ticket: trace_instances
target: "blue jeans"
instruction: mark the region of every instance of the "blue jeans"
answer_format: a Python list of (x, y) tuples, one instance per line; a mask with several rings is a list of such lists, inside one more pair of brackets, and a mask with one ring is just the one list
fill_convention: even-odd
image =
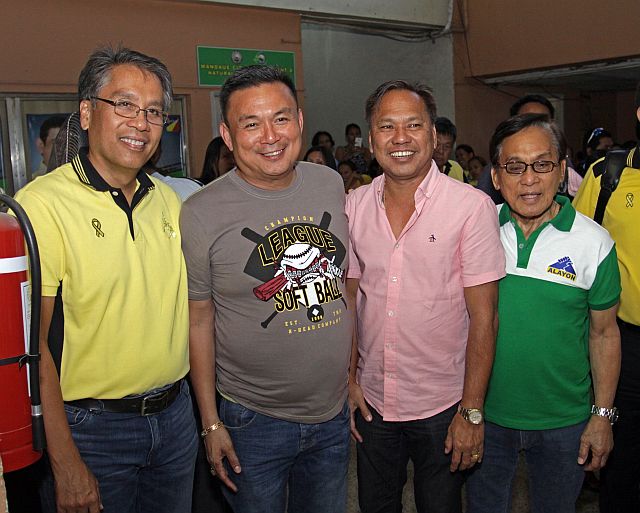
[[(146, 416), (135, 414), (113, 413), (97, 410), (88, 410), (64, 405), (74, 441), (83, 459), (98, 481), (101, 499), (104, 506), (103, 513), (190, 513), (194, 470), (198, 439), (187, 382), (183, 382), (179, 395), (169, 407), (157, 414)], [(53, 489), (53, 478), (49, 474), (42, 491), (43, 510), (47, 512), (55, 512), (55, 495)]]
[(400, 513), (402, 509), (402, 492), (407, 479), (407, 465), (410, 458), (414, 466), (414, 491), (416, 508), (419, 513), (459, 513), (461, 509), (461, 493), (463, 473), (450, 471), (451, 456), (444, 453), (445, 441), (448, 429), (457, 408), (457, 404), (430, 418), (398, 422), (384, 421), (379, 413), (369, 405), (373, 420), (367, 423), (358, 410), (356, 414), (356, 426), (364, 441), (357, 444), (357, 462), (359, 507), (362, 513)]
[(531, 513), (575, 513), (575, 504), (580, 492), (584, 477), (584, 470), (577, 462), (581, 434), (586, 426), (587, 420), (578, 424), (564, 428), (541, 430), (520, 430), (505, 428), (489, 422), (485, 423), (484, 455), (482, 462), (471, 471), (466, 483), (468, 513), (510, 513), (511, 507), (512, 486), (520, 450), (524, 450), (528, 469)]
[(227, 466), (227, 471), (238, 488), (237, 494), (223, 486), (224, 494), (235, 513), (306, 513), (344, 513), (346, 506), (347, 475), (349, 454), (349, 411), (346, 402), (341, 412), (329, 421), (315, 424), (305, 424), (281, 420), (257, 413), (239, 404), (223, 399), (220, 405), (220, 416), (231, 436), (242, 470), (240, 474), (236, 474)]

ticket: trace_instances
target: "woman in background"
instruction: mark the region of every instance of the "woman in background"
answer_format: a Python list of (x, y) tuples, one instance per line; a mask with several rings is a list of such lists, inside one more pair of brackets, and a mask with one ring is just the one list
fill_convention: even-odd
[(205, 185), (226, 173), (235, 167), (235, 161), (232, 153), (227, 147), (221, 137), (215, 137), (209, 144), (206, 151), (202, 173), (199, 180)]

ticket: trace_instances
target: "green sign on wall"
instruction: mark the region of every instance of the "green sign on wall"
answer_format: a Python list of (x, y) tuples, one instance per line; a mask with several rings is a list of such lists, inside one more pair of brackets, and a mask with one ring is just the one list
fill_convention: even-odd
[(225, 81), (236, 69), (253, 64), (263, 64), (278, 68), (290, 76), (295, 85), (295, 52), (269, 51), (254, 49), (241, 49), (197, 46), (197, 51), (199, 82), (199, 86), (222, 86)]

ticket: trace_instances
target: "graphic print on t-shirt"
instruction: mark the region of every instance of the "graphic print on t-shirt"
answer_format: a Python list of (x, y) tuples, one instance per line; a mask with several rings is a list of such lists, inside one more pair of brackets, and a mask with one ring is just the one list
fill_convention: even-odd
[(313, 323), (320, 322), (325, 318), (325, 305), (339, 300), (345, 303), (338, 280), (344, 282), (346, 272), (340, 267), (346, 257), (346, 249), (343, 243), (328, 230), (331, 220), (331, 215), (325, 211), (318, 225), (313, 224), (313, 216), (290, 216), (273, 223), (273, 228), (263, 236), (248, 228), (244, 228), (241, 232), (243, 236), (256, 244), (245, 266), (244, 273), (264, 282), (253, 289), (254, 296), (261, 301), (273, 301), (274, 312), (260, 324), (266, 329), (269, 324), (279, 313), (294, 311), (304, 307), (308, 320)]
[(576, 272), (573, 266), (573, 262), (571, 260), (569, 256), (561, 257), (557, 262), (550, 264), (547, 268), (547, 272), (553, 274), (559, 275), (572, 281), (576, 281)]

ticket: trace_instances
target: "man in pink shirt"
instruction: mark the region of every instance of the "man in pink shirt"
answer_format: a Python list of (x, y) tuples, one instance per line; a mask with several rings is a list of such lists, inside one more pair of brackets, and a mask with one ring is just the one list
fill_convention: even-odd
[(493, 360), (497, 325), (497, 281), (505, 275), (505, 260), (499, 238), (497, 213), (493, 202), (484, 194), (439, 172), (432, 158), (436, 140), (434, 125), (437, 105), (428, 88), (399, 81), (383, 83), (367, 100), (366, 111), (370, 129), (369, 144), (384, 173), (371, 183), (348, 194), (347, 202), (351, 244), (347, 285), (351, 307), (356, 301), (357, 322), (350, 374), (351, 431), (357, 441), (359, 502), (362, 513), (400, 511), (408, 459), (413, 461), (415, 472), (415, 499), (418, 512), (461, 512), (462, 471), (482, 460), (483, 440), (482, 406)]

